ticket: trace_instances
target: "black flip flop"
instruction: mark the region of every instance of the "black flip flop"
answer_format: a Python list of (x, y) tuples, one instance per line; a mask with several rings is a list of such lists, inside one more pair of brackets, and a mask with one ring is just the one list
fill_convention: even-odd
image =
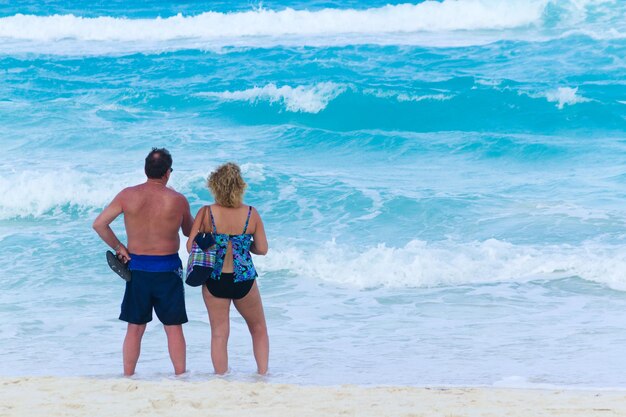
[(128, 265), (124, 263), (111, 251), (107, 251), (106, 256), (107, 262), (110, 268), (123, 279), (127, 282), (131, 280), (131, 272), (128, 267)]

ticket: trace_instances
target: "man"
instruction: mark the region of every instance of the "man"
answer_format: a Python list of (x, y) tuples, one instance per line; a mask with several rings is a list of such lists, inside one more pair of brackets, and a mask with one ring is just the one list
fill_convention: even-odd
[[(93, 227), (102, 239), (112, 248), (123, 262), (129, 262), (131, 280), (127, 282), (119, 319), (128, 322), (127, 331), (123, 346), (124, 375), (129, 376), (134, 374), (140, 353), (141, 341), (147, 323), (151, 321), (153, 307), (157, 316), (164, 326), (167, 337), (169, 354), (177, 376), (186, 371), (186, 344), (181, 324), (188, 322), (185, 308), (184, 291), (182, 280), (182, 265), (178, 253), (180, 243), (178, 231), (182, 228), (183, 234), (188, 237), (193, 221), (188, 202), (183, 195), (166, 186), (172, 172), (172, 157), (166, 149), (153, 148), (145, 160), (146, 183), (126, 188), (121, 191), (94, 221)], [(128, 248), (117, 238), (110, 225), (122, 212), (128, 239)]]

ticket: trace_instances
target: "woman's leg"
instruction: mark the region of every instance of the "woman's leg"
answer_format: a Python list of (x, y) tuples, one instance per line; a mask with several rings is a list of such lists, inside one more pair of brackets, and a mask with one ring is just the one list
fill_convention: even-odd
[(245, 320), (247, 324), (252, 337), (254, 354), (258, 369), (259, 374), (266, 374), (268, 370), (269, 344), (269, 340), (263, 308), (259, 290), (255, 280), (249, 293), (244, 297), (238, 300), (234, 300), (234, 305)]
[(229, 318), (230, 304), (231, 300), (213, 296), (204, 284), (202, 291), (205, 304), (208, 312), (211, 329), (211, 356), (214, 369), (216, 374), (225, 374), (228, 370), (228, 360), (227, 345), (230, 327)]

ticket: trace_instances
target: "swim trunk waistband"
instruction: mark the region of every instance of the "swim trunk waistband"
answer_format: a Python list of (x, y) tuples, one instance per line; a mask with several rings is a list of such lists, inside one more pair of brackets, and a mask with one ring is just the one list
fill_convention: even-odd
[(178, 253), (167, 255), (144, 255), (130, 254), (129, 270), (134, 270), (150, 272), (168, 272), (177, 270), (182, 267), (182, 263), (178, 254)]

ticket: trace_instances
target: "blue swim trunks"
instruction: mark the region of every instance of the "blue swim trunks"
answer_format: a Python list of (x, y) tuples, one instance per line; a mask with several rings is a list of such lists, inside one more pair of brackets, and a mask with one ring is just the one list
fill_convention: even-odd
[(132, 275), (131, 280), (127, 282), (119, 319), (134, 324), (144, 324), (152, 321), (152, 310), (154, 310), (159, 320), (165, 325), (178, 325), (188, 322), (185, 308), (184, 289), (182, 278), (182, 264), (178, 254), (159, 256), (130, 254), (131, 258), (129, 267)]

